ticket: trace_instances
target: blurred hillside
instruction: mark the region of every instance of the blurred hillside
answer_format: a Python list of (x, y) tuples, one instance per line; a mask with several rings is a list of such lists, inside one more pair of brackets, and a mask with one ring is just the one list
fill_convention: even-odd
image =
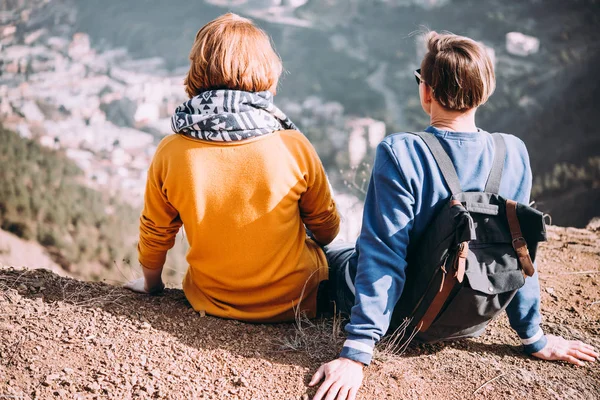
[[(169, 115), (185, 97), (182, 82), (188, 67), (188, 53), (198, 28), (229, 9), (252, 18), (271, 35), (287, 69), (278, 88), (277, 104), (293, 119), (318, 150), (337, 194), (336, 198), (344, 214), (341, 239), (353, 240), (359, 232), (364, 195), (376, 146), (386, 134), (404, 130), (421, 130), (429, 123), (421, 108), (413, 74), (425, 51), (421, 35), (428, 29), (467, 35), (485, 44), (495, 58), (498, 86), (495, 94), (479, 113), (479, 125), (486, 130), (512, 133), (523, 139), (528, 146), (534, 172), (533, 198), (538, 208), (551, 215), (554, 224), (583, 227), (600, 212), (600, 140), (594, 118), (599, 108), (597, 65), (600, 60), (600, 41), (594, 31), (600, 19), (600, 2), (593, 0), (527, 0), (523, 1), (425, 0), (207, 0), (199, 2), (144, 0), (90, 2), (82, 0), (0, 0), (0, 121), (14, 133), (2, 130), (4, 144), (0, 152), (0, 227), (24, 239), (40, 242), (56, 262), (67, 269), (76, 267), (89, 278), (128, 279), (128, 260), (134, 257), (138, 217), (142, 202), (147, 168), (160, 139), (170, 132)], [(167, 264), (171, 282), (179, 282), (185, 267), (184, 255), (187, 245), (182, 233)], [(540, 47), (520, 55), (506, 43), (508, 32), (521, 32)]]
[[(97, 46), (124, 46), (138, 57), (162, 56), (170, 68), (185, 70), (189, 49), (198, 28), (227, 9), (260, 17), (259, 22), (272, 36), (288, 72), (280, 84), (279, 97), (300, 104), (309, 96), (318, 96), (325, 102), (339, 102), (348, 114), (371, 117), (386, 122), (388, 133), (403, 130), (422, 129), (428, 122), (420, 108), (411, 70), (417, 68), (423, 53), (412, 34), (425, 29), (445, 30), (475, 38), (493, 49), (496, 57), (498, 88), (489, 103), (480, 110), (479, 123), (486, 130), (512, 133), (523, 139), (528, 146), (536, 181), (534, 194), (539, 206), (554, 216), (554, 222), (565, 225), (583, 226), (600, 211), (596, 205), (600, 200), (597, 164), (593, 160), (600, 155), (600, 139), (594, 117), (600, 103), (595, 93), (599, 90), (600, 79), (595, 72), (600, 56), (600, 41), (594, 31), (600, 20), (600, 4), (594, 0), (529, 0), (521, 1), (479, 0), (421, 1), (397, 0), (312, 0), (294, 10), (295, 17), (312, 23), (310, 27), (278, 23), (277, 15), (268, 6), (278, 1), (212, 1), (208, 4), (181, 1), (137, 0), (128, 1), (106, 0), (102, 4), (78, 0), (77, 30), (88, 32)], [(516, 31), (539, 38), (541, 44), (539, 52), (526, 57), (511, 55), (506, 50), (506, 32)], [(567, 165), (572, 169), (586, 169), (585, 178), (574, 176), (566, 179), (561, 171)], [(305, 130), (326, 130), (327, 120), (320, 126), (300, 126)], [(333, 166), (326, 154), (322, 154), (325, 164)], [(231, 5), (220, 8), (214, 4)]]
[[(136, 248), (139, 211), (122, 200), (83, 185), (83, 172), (63, 152), (47, 148), (31, 140), (24, 139), (0, 125), (0, 183), (0, 265), (28, 266), (33, 268), (44, 267), (55, 271), (60, 270), (74, 276), (95, 280), (104, 279), (120, 281), (131, 279), (134, 272), (131, 268), (132, 262), (137, 257)], [(173, 267), (184, 265), (183, 255), (186, 247), (180, 239), (169, 256), (165, 271), (167, 282), (180, 283), (182, 271)]]

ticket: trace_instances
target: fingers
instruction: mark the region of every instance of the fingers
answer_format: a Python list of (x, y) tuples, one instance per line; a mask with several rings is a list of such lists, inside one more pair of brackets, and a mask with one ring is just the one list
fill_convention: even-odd
[(569, 355), (573, 356), (581, 360), (590, 362), (594, 362), (598, 355), (593, 347), (580, 341), (572, 341), (568, 343), (570, 346), (569, 351)]
[(326, 396), (325, 400), (337, 400), (335, 399), (341, 400), (345, 400), (345, 397), (337, 397), (337, 396), (340, 391), (341, 387), (338, 383), (334, 383), (329, 389), (327, 393), (327, 398)]
[(338, 393), (337, 400), (347, 400), (349, 395), (350, 387), (348, 386), (343, 386), (339, 391)]
[(591, 362), (595, 362), (595, 358), (583, 352), (578, 350), (575, 350), (571, 352), (571, 355), (575, 357), (580, 360)]
[(594, 347), (586, 343), (580, 342), (582, 341), (577, 341), (576, 343), (578, 346), (578, 350), (579, 350), (588, 355), (597, 358), (600, 356), (596, 351)]
[(593, 346), (583, 342), (579, 341), (575, 342), (578, 344), (582, 347), (587, 348), (591, 350), (595, 350)]
[(324, 375), (324, 365), (322, 365), (315, 373), (312, 377), (310, 383), (309, 381), (309, 386), (313, 386), (323, 379)]
[(585, 365), (584, 362), (570, 355), (567, 355), (561, 358), (562, 361), (566, 361), (572, 364), (578, 365), (579, 366), (583, 366)]
[(323, 383), (319, 388), (313, 398), (313, 400), (321, 400), (326, 393), (327, 393), (334, 382), (333, 380), (326, 379)]
[(140, 293), (145, 293), (144, 285), (145, 281), (143, 277), (138, 279), (134, 280), (127, 283), (123, 286), (124, 288)]
[(596, 351), (592, 349), (585, 348), (580, 350), (581, 351), (586, 354), (595, 358), (596, 359), (598, 359), (600, 356)]
[(355, 400), (357, 395), (358, 389), (358, 387), (352, 387), (350, 390), (348, 397), (348, 400)]

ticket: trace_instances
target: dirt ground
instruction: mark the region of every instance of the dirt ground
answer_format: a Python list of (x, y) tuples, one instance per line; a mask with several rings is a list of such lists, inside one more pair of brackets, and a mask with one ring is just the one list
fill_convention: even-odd
[[(343, 341), (339, 321), (327, 320), (304, 322), (300, 331), (295, 324), (255, 325), (204, 316), (192, 311), (181, 290), (168, 289), (162, 296), (139, 295), (104, 283), (89, 283), (61, 277), (48, 271), (2, 268), (0, 274), (0, 399), (95, 398), (127, 399), (131, 398), (202, 399), (308, 399), (315, 391), (305, 386), (319, 364), (335, 357)], [(600, 362), (582, 367), (536, 360), (522, 354), (517, 336), (510, 330), (505, 316), (490, 324), (486, 335), (478, 339), (460, 341), (444, 345), (411, 345), (403, 355), (396, 355), (383, 344), (377, 352), (373, 364), (365, 370), (365, 381), (358, 397), (363, 399), (600, 399)], [(551, 227), (549, 231), (550, 241), (544, 245), (538, 262), (542, 287), (544, 332), (587, 341), (600, 349), (600, 234), (589, 231)]]

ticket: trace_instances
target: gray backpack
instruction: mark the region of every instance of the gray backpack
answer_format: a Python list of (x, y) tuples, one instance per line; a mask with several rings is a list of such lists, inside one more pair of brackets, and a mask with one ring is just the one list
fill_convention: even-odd
[(493, 164), (484, 192), (462, 192), (457, 174), (452, 162), (436, 137), (430, 133), (416, 133), (428, 146), (452, 194), (445, 205), (434, 218), (418, 241), (408, 249), (406, 279), (404, 290), (394, 310), (391, 328), (408, 324), (409, 330), (418, 341), (431, 342), (477, 336), (481, 334), (489, 322), (507, 307), (516, 292), (535, 271), (533, 264), (538, 242), (546, 240), (544, 217), (541, 212), (498, 195), (506, 153), (506, 145), (501, 134), (493, 134), (495, 149)]

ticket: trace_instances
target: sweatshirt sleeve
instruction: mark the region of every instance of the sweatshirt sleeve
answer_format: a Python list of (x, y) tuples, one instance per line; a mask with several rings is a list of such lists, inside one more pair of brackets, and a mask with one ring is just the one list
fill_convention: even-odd
[(166, 259), (166, 255), (168, 250), (173, 247), (176, 235), (182, 225), (178, 211), (170, 204), (166, 196), (161, 189), (160, 168), (160, 164), (156, 154), (149, 169), (144, 200), (144, 207), (140, 219), (140, 228), (138, 248), (138, 258), (140, 263), (145, 267), (149, 269), (157, 269), (162, 268)]
[(378, 146), (374, 165), (365, 202), (362, 231), (358, 241), (359, 256), (358, 267), (355, 283), (356, 300), (351, 312), (350, 322), (345, 329), (349, 335), (339, 356), (367, 364), (371, 362), (374, 346), (388, 330), (393, 310), (402, 292), (405, 281), (407, 247), (409, 243), (409, 234), (413, 224), (415, 200), (395, 158), (385, 141)]
[[(525, 285), (519, 289), (513, 299), (509, 304), (506, 309), (510, 324), (519, 336), (524, 347), (525, 352), (530, 354), (541, 350), (546, 345), (547, 340), (540, 326), (541, 321), (540, 306), (540, 288), (537, 270), (534, 276), (525, 278)], [(522, 141), (517, 139), (513, 141), (518, 147), (520, 157), (520, 161), (523, 166), (520, 182), (515, 182), (516, 192), (514, 196), (514, 200), (523, 204), (529, 204), (532, 185), (532, 174), (530, 166), (529, 157), (525, 145)]]
[(307, 139), (303, 137), (304, 145), (307, 156), (306, 158), (307, 166), (307, 175), (305, 178), (307, 182), (307, 189), (302, 195), (299, 201), (299, 206), (302, 220), (306, 227), (311, 232), (314, 239), (321, 245), (327, 245), (339, 234), (340, 218), (333, 197), (331, 187), (320, 159), (314, 148)]

